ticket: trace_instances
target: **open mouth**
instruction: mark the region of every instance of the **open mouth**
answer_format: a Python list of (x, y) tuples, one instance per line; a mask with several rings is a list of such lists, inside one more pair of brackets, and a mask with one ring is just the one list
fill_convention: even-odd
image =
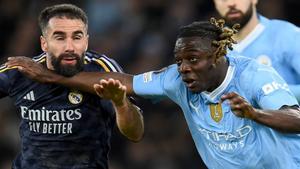
[(188, 88), (192, 88), (194, 86), (195, 82), (195, 80), (191, 79), (185, 79), (183, 80), (185, 84)]

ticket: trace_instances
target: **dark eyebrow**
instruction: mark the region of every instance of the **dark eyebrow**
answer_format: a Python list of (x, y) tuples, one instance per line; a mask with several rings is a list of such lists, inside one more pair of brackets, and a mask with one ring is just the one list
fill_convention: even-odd
[(81, 35), (85, 34), (80, 30), (73, 32), (73, 35), (83, 34)]
[(52, 33), (54, 34), (52, 35), (63, 35), (63, 36), (67, 33), (60, 31), (56, 31)]

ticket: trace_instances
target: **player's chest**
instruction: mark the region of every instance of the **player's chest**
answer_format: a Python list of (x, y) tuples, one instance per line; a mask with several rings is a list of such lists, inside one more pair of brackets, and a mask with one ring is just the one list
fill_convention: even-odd
[(208, 101), (199, 95), (198, 97), (194, 97), (194, 99), (190, 99), (188, 105), (189, 116), (193, 122), (198, 128), (211, 129), (222, 132), (229, 131), (230, 131), (241, 128), (241, 126), (249, 125), (248, 124), (247, 120), (244, 119), (236, 116), (230, 106), (230, 103), (227, 101), (221, 102), (220, 98), (215, 100), (216, 101)]
[(44, 106), (52, 105), (56, 105), (60, 107), (59, 105), (61, 105), (69, 107), (76, 107), (80, 105), (87, 99), (87, 95), (77, 90), (65, 88), (60, 86), (54, 85), (47, 85), (35, 83), (31, 83), (33, 84), (16, 87), (14, 92), (13, 93), (13, 97), (17, 106), (25, 105), (33, 107), (35, 107), (35, 105)]
[(97, 97), (78, 91), (58, 86), (33, 84), (19, 91), (19, 93), (15, 95), (15, 103), (22, 121), (23, 128), (27, 128), (30, 133), (34, 135), (47, 134), (72, 134), (81, 132), (81, 126), (87, 126), (87, 128), (103, 128), (107, 114), (107, 112), (101, 109), (101, 105)]

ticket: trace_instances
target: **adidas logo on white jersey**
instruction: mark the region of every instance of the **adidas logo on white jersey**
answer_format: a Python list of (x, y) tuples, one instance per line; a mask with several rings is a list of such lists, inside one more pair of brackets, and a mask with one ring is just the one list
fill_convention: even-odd
[(35, 92), (31, 91), (30, 92), (26, 94), (23, 98), (23, 99), (33, 101), (35, 101), (35, 98), (34, 93)]

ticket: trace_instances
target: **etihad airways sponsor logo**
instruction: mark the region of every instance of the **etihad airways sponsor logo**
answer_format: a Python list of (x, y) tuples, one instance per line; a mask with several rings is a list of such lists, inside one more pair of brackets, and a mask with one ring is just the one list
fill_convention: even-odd
[(81, 119), (82, 115), (81, 111), (80, 109), (76, 109), (72, 110), (73, 109), (65, 110), (66, 109), (58, 110), (49, 110), (44, 107), (40, 109), (29, 109), (28, 107), (24, 106), (20, 106), (22, 119), (28, 120), (29, 131), (38, 133), (47, 134), (69, 134), (73, 133), (73, 125), (72, 123), (73, 121)]
[(199, 127), (198, 130), (202, 135), (206, 138), (208, 145), (216, 149), (218, 149), (222, 151), (233, 151), (237, 149), (242, 148), (245, 146), (245, 138), (251, 133), (252, 129), (252, 127), (248, 125), (246, 125), (238, 129), (233, 132), (220, 133), (218, 132), (212, 131), (202, 128)]
[(202, 128), (199, 127), (198, 130), (203, 136), (209, 140), (212, 140), (217, 142), (220, 141), (231, 141), (243, 138), (247, 136), (252, 130), (252, 127), (248, 125), (247, 125), (240, 128), (233, 132), (221, 133), (213, 131), (212, 131)]

